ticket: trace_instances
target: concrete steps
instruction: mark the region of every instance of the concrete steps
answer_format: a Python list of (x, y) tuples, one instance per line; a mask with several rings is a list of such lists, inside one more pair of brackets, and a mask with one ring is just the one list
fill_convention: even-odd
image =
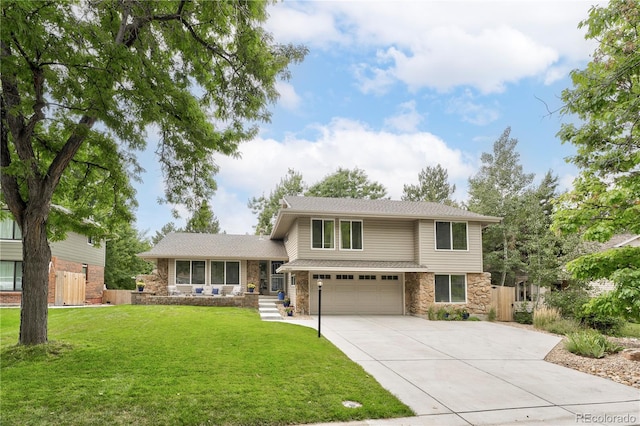
[(277, 296), (259, 296), (259, 312), (260, 316), (263, 321), (283, 321), (282, 317), (277, 307), (276, 303), (278, 299)]

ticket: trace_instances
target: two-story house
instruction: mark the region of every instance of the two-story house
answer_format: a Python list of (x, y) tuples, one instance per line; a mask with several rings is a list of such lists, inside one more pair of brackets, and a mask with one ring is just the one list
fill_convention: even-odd
[(318, 309), (318, 281), (322, 282), (322, 312), (337, 314), (426, 314), (430, 306), (448, 304), (467, 307), (473, 313), (487, 313), (490, 307), (490, 276), (482, 270), (482, 227), (500, 222), (500, 218), (481, 215), (437, 203), (387, 200), (346, 199), (285, 196), (270, 236), (211, 234), (169, 234), (151, 250), (139, 256), (157, 263), (159, 275), (165, 277), (166, 285), (187, 284), (198, 286), (213, 284), (240, 284), (245, 290), (247, 283), (255, 283), (263, 294), (274, 294), (285, 289), (298, 312), (316, 314)]
[[(91, 238), (70, 231), (64, 240), (50, 243), (52, 255), (49, 270), (48, 299), (49, 304), (61, 305), (70, 304), (101, 303), (104, 285), (105, 245), (94, 244)], [(0, 221), (0, 304), (20, 304), (22, 296), (23, 251), (21, 230), (13, 218), (8, 218)], [(65, 273), (80, 274), (85, 278), (82, 282), (65, 280)]]

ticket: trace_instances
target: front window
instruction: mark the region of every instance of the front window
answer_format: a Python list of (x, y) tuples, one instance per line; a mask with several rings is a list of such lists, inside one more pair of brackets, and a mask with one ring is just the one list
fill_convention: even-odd
[(236, 261), (211, 261), (211, 284), (224, 285), (236, 285), (240, 284), (240, 262)]
[(21, 240), (22, 238), (21, 231), (18, 225), (13, 219), (8, 218), (0, 221), (0, 239), (13, 240)]
[(357, 221), (341, 220), (340, 225), (341, 249), (345, 249), (360, 250), (363, 248), (363, 240), (362, 221)]
[(466, 279), (465, 275), (435, 275), (435, 302), (450, 303), (466, 303)]
[(435, 222), (436, 238), (436, 250), (467, 250), (467, 222)]
[(176, 260), (176, 284), (205, 284), (205, 261)]
[(334, 220), (314, 219), (312, 221), (312, 248), (317, 249), (334, 249)]
[(0, 261), (0, 291), (22, 291), (22, 268), (23, 262), (19, 261)]

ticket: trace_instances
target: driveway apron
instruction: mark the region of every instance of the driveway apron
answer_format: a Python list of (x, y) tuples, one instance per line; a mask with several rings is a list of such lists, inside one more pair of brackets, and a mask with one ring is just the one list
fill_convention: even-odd
[(541, 424), (565, 425), (588, 424), (640, 424), (640, 393), (637, 389), (543, 361), (546, 354), (560, 341), (559, 337), (497, 323), (432, 321), (405, 316), (322, 316), (322, 334), (353, 360), (359, 364), (382, 385), (415, 411), (417, 417), (405, 419), (372, 420), (350, 424), (371, 425), (470, 425)]

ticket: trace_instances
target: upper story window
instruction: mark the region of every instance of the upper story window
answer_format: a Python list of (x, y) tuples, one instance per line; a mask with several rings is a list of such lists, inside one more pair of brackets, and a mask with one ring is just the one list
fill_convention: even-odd
[(436, 250), (467, 250), (468, 246), (467, 241), (467, 222), (435, 222), (436, 244)]
[(211, 284), (236, 285), (240, 284), (240, 261), (211, 261)]
[(341, 249), (350, 250), (362, 250), (363, 246), (363, 232), (362, 221), (350, 220), (340, 220), (340, 231)]
[(205, 274), (206, 262), (204, 261), (176, 260), (176, 284), (205, 284)]
[(21, 231), (16, 221), (10, 218), (8, 218), (0, 221), (0, 239), (13, 240), (21, 240), (22, 238)]
[(22, 282), (23, 262), (19, 261), (0, 261), (0, 291), (22, 291)]
[(334, 249), (335, 245), (334, 240), (334, 220), (324, 219), (312, 219), (312, 248), (317, 249)]

